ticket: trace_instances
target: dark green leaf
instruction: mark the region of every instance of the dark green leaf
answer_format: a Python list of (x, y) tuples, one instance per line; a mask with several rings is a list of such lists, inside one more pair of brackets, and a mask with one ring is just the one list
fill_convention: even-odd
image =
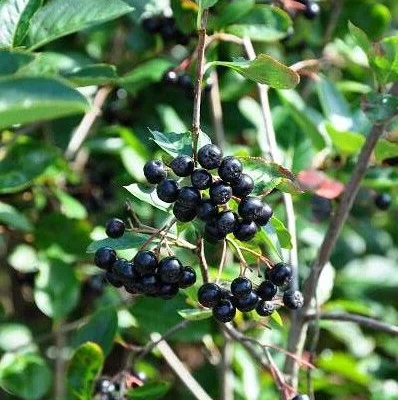
[(0, 76), (4, 75), (8, 75), (16, 73), (19, 69), (30, 62), (34, 60), (34, 55), (27, 53), (16, 51), (0, 50)]
[(92, 65), (85, 66), (65, 75), (65, 79), (66, 78), (74, 83), (75, 85), (80, 86), (101, 85), (113, 83), (117, 81), (118, 77), (115, 66), (107, 64), (94, 64)]
[(365, 111), (367, 116), (373, 123), (377, 122), (378, 123), (386, 121), (397, 115), (398, 115), (398, 97), (390, 94), (370, 94), (365, 105)]
[(126, 394), (129, 399), (135, 399), (154, 400), (163, 398), (169, 390), (171, 385), (167, 382), (152, 382), (142, 385), (144, 386), (139, 387), (129, 390)]
[(372, 48), (372, 44), (365, 32), (361, 29), (356, 26), (350, 21), (349, 21), (348, 25), (350, 33), (354, 38), (356, 42), (369, 57), (370, 52), (371, 54)]
[(100, 240), (93, 242), (88, 246), (87, 251), (89, 253), (94, 253), (98, 249), (102, 247), (111, 247), (116, 250), (137, 249), (144, 244), (144, 243), (148, 238), (148, 236), (142, 234), (136, 233), (127, 232), (120, 238), (116, 239), (108, 238)]
[(21, 213), (17, 211), (14, 207), (6, 203), (0, 202), (0, 223), (7, 225), (12, 228), (19, 230), (26, 231), (32, 231), (33, 227), (29, 220)]
[(197, 309), (191, 309), (193, 308), (189, 309), (179, 310), (178, 313), (185, 319), (195, 321), (206, 319), (211, 317), (212, 316), (212, 312), (211, 310)]
[(237, 1), (227, 4), (220, 15), (217, 17), (216, 23), (218, 28), (223, 28), (236, 22), (240, 22), (241, 19), (251, 11), (255, 3), (255, 0), (240, 0), (242, 1)]

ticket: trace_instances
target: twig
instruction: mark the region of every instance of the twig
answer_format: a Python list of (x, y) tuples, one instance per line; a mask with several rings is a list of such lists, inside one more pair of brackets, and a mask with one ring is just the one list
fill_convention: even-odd
[(220, 93), (219, 85), (218, 76), (216, 69), (213, 69), (210, 75), (211, 84), (210, 97), (210, 103), (213, 119), (213, 123), (215, 132), (216, 144), (221, 147), (223, 147), (225, 142), (225, 133), (223, 123), (223, 114)]
[(204, 247), (204, 242), (203, 238), (201, 238), (198, 243), (197, 254), (198, 252), (199, 262), (199, 266), (200, 266), (203, 283), (208, 283), (209, 281), (209, 271), (206, 258), (205, 256)]
[(227, 246), (225, 238), (223, 241), (223, 246), (222, 253), (218, 270), (217, 280), (215, 281), (218, 283), (220, 281), (222, 273), (223, 268), (225, 264), (226, 256), (226, 254)]
[(63, 321), (59, 321), (54, 323), (55, 346), (56, 350), (55, 357), (56, 355), (55, 364), (55, 381), (54, 390), (56, 399), (63, 399), (65, 395), (65, 367), (64, 350), (66, 343), (64, 334), (62, 328)]
[[(166, 236), (169, 240), (173, 241), (175, 246), (185, 248), (191, 250), (196, 250), (197, 246), (183, 239), (178, 238), (176, 235), (168, 233)], [(159, 233), (159, 229), (154, 228), (141, 225), (141, 227), (139, 228), (135, 228), (131, 230), (133, 232), (151, 235), (155, 234), (155, 236)]]

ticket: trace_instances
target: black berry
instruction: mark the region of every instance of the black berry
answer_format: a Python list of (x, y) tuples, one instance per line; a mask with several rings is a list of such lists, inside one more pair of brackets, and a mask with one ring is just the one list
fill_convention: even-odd
[(140, 284), (141, 282), (143, 292), (149, 294), (153, 294), (157, 293), (158, 289), (159, 289), (160, 283), (157, 276), (154, 274), (149, 274), (142, 277), (141, 276)]
[(240, 176), (237, 180), (232, 183), (232, 187), (233, 195), (240, 198), (248, 196), (253, 190), (254, 188), (254, 182), (252, 178), (248, 175), (243, 173)]
[(157, 186), (156, 191), (159, 198), (161, 200), (167, 203), (172, 203), (176, 201), (177, 200), (180, 188), (179, 184), (174, 180), (170, 179), (165, 179), (167, 180), (164, 180)]
[(247, 278), (243, 277), (239, 277), (234, 279), (231, 283), (231, 291), (233, 295), (234, 296), (238, 299), (240, 299), (245, 298), (249, 296), (252, 290), (252, 282)]
[(178, 81), (178, 77), (177, 73), (173, 70), (169, 70), (165, 72), (162, 79), (165, 84), (175, 85)]
[(157, 294), (164, 299), (170, 299), (176, 296), (177, 295), (179, 290), (178, 285), (174, 284), (166, 283), (162, 283), (158, 289), (158, 290)]
[(379, 209), (384, 211), (388, 209), (389, 208), (391, 204), (391, 200), (392, 200), (390, 195), (386, 193), (382, 193), (382, 194), (377, 195), (375, 199), (375, 204)]
[(287, 284), (291, 280), (292, 276), (292, 268), (290, 265), (282, 263), (278, 263), (268, 272), (269, 280), (277, 286), (283, 286)]
[(204, 190), (209, 188), (212, 182), (212, 176), (207, 170), (203, 169), (197, 169), (192, 173), (191, 177), (191, 181), (194, 188), (201, 190)]
[(272, 302), (263, 300), (259, 302), (256, 308), (256, 311), (258, 315), (265, 317), (271, 315), (275, 309), (275, 305)]
[(259, 225), (261, 226), (265, 226), (273, 215), (273, 211), (271, 207), (267, 203), (263, 203), (261, 208), (255, 218), (255, 222)]
[(247, 312), (251, 311), (255, 309), (259, 299), (257, 294), (255, 292), (251, 291), (247, 297), (241, 298), (240, 299), (236, 298), (235, 301), (235, 305), (237, 309), (243, 312)]
[(118, 238), (122, 236), (124, 234), (125, 230), (125, 225), (123, 221), (114, 217), (107, 222), (106, 227), (106, 233), (108, 237), (113, 238)]
[(222, 157), (222, 153), (221, 149), (216, 146), (212, 144), (208, 144), (201, 148), (198, 152), (198, 161), (201, 166), (207, 170), (211, 170), (219, 167), (221, 163)]
[(202, 285), (198, 291), (198, 300), (201, 305), (205, 307), (211, 308), (218, 304), (220, 301), (222, 297), (222, 292), (219, 286), (213, 283), (206, 283)]
[(184, 267), (178, 283), (180, 288), (186, 288), (195, 284), (196, 280), (196, 273), (194, 269), (188, 266)]
[(237, 158), (230, 156), (228, 156), (223, 159), (218, 169), (218, 174), (221, 179), (227, 182), (233, 182), (239, 179), (241, 175), (243, 167), (242, 168), (242, 164)]
[(304, 15), (307, 19), (311, 20), (316, 18), (318, 15), (320, 11), (320, 8), (318, 4), (314, 2), (308, 2), (306, 9), (304, 11)]
[(147, 32), (152, 34), (157, 33), (159, 33), (161, 26), (162, 21), (161, 20), (159, 17), (149, 17), (151, 18), (146, 18), (142, 20), (142, 26)]
[(175, 257), (170, 256), (165, 258), (160, 261), (158, 269), (158, 274), (162, 282), (167, 283), (177, 283), (181, 276), (183, 269), (181, 262)]
[(233, 232), (238, 219), (236, 214), (234, 212), (230, 211), (225, 211), (217, 215), (216, 219), (217, 223), (217, 229), (220, 234), (220, 235), (225, 236), (229, 233)]
[(116, 274), (111, 270), (109, 271), (107, 271), (105, 276), (107, 281), (113, 286), (119, 288), (123, 286), (123, 283), (118, 276), (117, 278)]
[(287, 290), (283, 295), (283, 302), (286, 307), (290, 309), (298, 309), (302, 307), (304, 303), (304, 299), (302, 293), (299, 291)]
[(139, 251), (135, 256), (133, 261), (137, 272), (142, 275), (154, 273), (155, 272), (158, 265), (157, 259), (154, 253), (150, 251)]
[(141, 280), (142, 279), (137, 278), (133, 281), (124, 282), (124, 287), (127, 292), (134, 295), (135, 294), (140, 294), (144, 292), (143, 286)]
[(272, 300), (275, 296), (277, 292), (277, 286), (275, 285), (270, 281), (266, 280), (261, 283), (258, 287), (256, 291), (260, 298), (264, 300)]
[(213, 204), (211, 200), (207, 199), (202, 199), (197, 208), (197, 214), (198, 218), (204, 221), (208, 221), (216, 217), (218, 211), (216, 206)]
[(257, 232), (258, 227), (254, 221), (248, 222), (243, 221), (238, 223), (237, 223), (234, 230), (234, 234), (235, 238), (241, 241), (249, 241), (254, 238)]
[(186, 74), (181, 74), (178, 79), (178, 84), (184, 89), (189, 90), (193, 90), (194, 86), (192, 80), (190, 76)]
[(122, 281), (123, 282), (127, 281), (134, 280), (136, 276), (136, 272), (133, 263), (128, 261), (125, 259), (119, 259), (113, 264), (112, 269), (112, 271), (116, 277)]
[(94, 261), (95, 265), (96, 265), (100, 268), (105, 269), (109, 269), (113, 264), (116, 260), (116, 254), (115, 250), (109, 247), (102, 247), (97, 250), (95, 254)]
[(210, 189), (210, 197), (214, 204), (224, 204), (228, 202), (231, 198), (232, 196), (232, 188), (227, 183), (220, 181), (218, 181), (211, 184)]
[(218, 231), (217, 224), (217, 223), (215, 219), (210, 219), (212, 220), (207, 221), (205, 227), (205, 239), (211, 242), (216, 242), (226, 237)]
[(176, 36), (178, 32), (178, 31), (174, 18), (170, 17), (166, 18), (163, 18), (160, 28), (160, 33), (162, 36), (164, 40), (173, 40)]
[(229, 322), (234, 318), (236, 313), (236, 309), (231, 302), (232, 301), (226, 300), (222, 300), (217, 304), (215, 305), (212, 311), (214, 318), (219, 321), (224, 323)]
[(187, 222), (191, 221), (195, 219), (197, 215), (197, 212), (196, 207), (188, 206), (185, 205), (178, 200), (174, 203), (173, 209), (173, 213), (176, 219), (181, 222)]
[(172, 170), (177, 176), (182, 177), (186, 177), (190, 175), (193, 171), (194, 169), (194, 163), (191, 157), (190, 157), (186, 155), (181, 155), (173, 159), (173, 160), (170, 165)]
[(159, 160), (151, 160), (146, 163), (143, 170), (146, 178), (149, 183), (153, 184), (157, 184), (164, 180), (166, 177), (166, 171), (163, 163)]
[(196, 208), (199, 203), (201, 199), (201, 195), (198, 189), (196, 189), (192, 187), (185, 186), (180, 189), (178, 197), (178, 202), (179, 202), (187, 207), (194, 208)]
[(241, 217), (246, 221), (252, 221), (256, 219), (260, 214), (262, 210), (263, 205), (260, 199), (253, 197), (248, 196), (242, 199), (238, 207), (238, 212)]

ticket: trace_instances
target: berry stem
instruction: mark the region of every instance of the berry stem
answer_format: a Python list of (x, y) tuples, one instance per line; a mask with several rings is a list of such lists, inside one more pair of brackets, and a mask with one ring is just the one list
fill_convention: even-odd
[(225, 264), (226, 258), (227, 243), (226, 240), (223, 240), (223, 246), (222, 253), (218, 270), (218, 273), (216, 283), (218, 284), (221, 278), (223, 268)]

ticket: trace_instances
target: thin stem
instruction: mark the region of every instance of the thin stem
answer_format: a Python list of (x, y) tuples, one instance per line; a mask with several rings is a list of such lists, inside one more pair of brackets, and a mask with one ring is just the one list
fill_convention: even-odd
[(223, 246), (222, 253), (218, 270), (218, 273), (216, 283), (220, 283), (219, 282), (221, 278), (223, 268), (225, 264), (226, 256), (227, 244), (225, 238), (223, 241)]
[(218, 74), (215, 68), (210, 75), (211, 84), (210, 97), (210, 104), (213, 118), (213, 122), (215, 133), (216, 143), (219, 147), (223, 148), (225, 141), (225, 134), (223, 122), (223, 114), (219, 87)]
[(62, 329), (63, 321), (59, 321), (54, 324), (55, 345), (56, 349), (55, 370), (55, 385), (54, 390), (56, 399), (63, 399), (65, 395), (65, 368), (64, 349), (66, 345), (65, 335)]
[[(168, 233), (166, 236), (169, 240), (173, 241), (175, 246), (185, 248), (191, 250), (196, 250), (197, 248), (198, 247), (189, 242), (183, 239), (178, 238), (176, 235)], [(141, 227), (132, 229), (132, 231), (138, 233), (151, 235), (156, 234), (154, 235), (159, 234), (159, 229), (156, 229), (151, 227), (143, 226), (141, 224)]]
[(202, 237), (199, 241), (197, 251), (199, 259), (199, 266), (200, 266), (203, 283), (208, 283), (209, 281), (209, 269), (208, 267), (204, 249), (204, 241)]

